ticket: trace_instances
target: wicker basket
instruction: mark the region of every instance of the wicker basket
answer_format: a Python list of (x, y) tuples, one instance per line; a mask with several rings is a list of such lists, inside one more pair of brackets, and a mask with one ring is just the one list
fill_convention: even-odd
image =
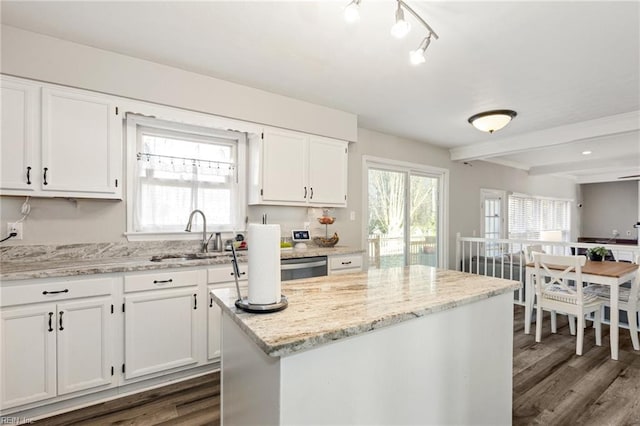
[(314, 237), (313, 240), (315, 244), (321, 247), (332, 247), (334, 246), (338, 243), (339, 239), (337, 232), (332, 237), (328, 238), (320, 237)]

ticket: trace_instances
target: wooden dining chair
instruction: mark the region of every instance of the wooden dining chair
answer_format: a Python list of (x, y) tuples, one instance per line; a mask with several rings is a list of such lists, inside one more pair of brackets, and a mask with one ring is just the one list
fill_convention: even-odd
[[(638, 320), (638, 311), (640, 303), (640, 268), (633, 279), (628, 286), (621, 286), (619, 289), (619, 310), (625, 311), (627, 315), (629, 330), (634, 350), (639, 351), (640, 347)], [(591, 285), (585, 289), (585, 292), (597, 296), (603, 302), (604, 306), (610, 306), (610, 286), (598, 285)], [(635, 260), (635, 264), (640, 264), (640, 254)]]
[(582, 355), (585, 324), (585, 318), (587, 314), (593, 313), (596, 336), (596, 345), (601, 346), (602, 342), (601, 333), (601, 310), (604, 303), (598, 296), (584, 292), (582, 282), (582, 268), (586, 262), (586, 256), (564, 256), (543, 254), (533, 252), (535, 268), (534, 274), (537, 303), (536, 334), (536, 342), (541, 342), (543, 310), (551, 311), (552, 315), (558, 312), (575, 316), (577, 320), (576, 332), (577, 336), (576, 347), (576, 355)]

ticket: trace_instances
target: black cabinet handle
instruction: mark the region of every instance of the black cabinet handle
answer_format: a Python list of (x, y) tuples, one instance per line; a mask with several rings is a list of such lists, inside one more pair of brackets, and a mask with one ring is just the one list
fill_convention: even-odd
[(60, 311), (59, 314), (59, 329), (60, 331), (64, 330), (63, 323), (63, 311)]
[(47, 169), (45, 166), (44, 170), (43, 179), (43, 185), (48, 185), (47, 178), (48, 167)]
[(210, 302), (209, 306), (210, 308), (213, 307), (213, 298), (214, 297), (210, 296)]
[[(246, 272), (240, 272), (239, 275), (246, 275)], [(233, 276), (236, 274), (233, 272), (231, 272), (230, 275)]]
[(193, 308), (194, 310), (197, 309), (197, 294), (193, 294), (194, 300), (194, 308)]
[(306, 200), (307, 196), (307, 188), (305, 185), (304, 190), (304, 195), (303, 199), (304, 197)]
[(154, 280), (153, 283), (156, 284), (166, 283), (170, 283), (174, 280), (171, 279), (167, 279), (169, 280)]
[(27, 168), (26, 179), (27, 177), (27, 184), (30, 185), (31, 183), (30, 178), (30, 174), (31, 168), (29, 165)]
[(65, 290), (51, 291), (43, 291), (42, 293), (43, 295), (52, 294), (67, 293), (70, 291), (67, 289), (63, 289)]
[(310, 187), (310, 199), (313, 199), (313, 189), (314, 188)]
[(344, 265), (348, 265), (352, 263), (352, 261), (348, 261), (346, 262), (341, 262), (343, 266)]
[(52, 324), (52, 320), (53, 312), (49, 312), (48, 331), (51, 332), (53, 331)]

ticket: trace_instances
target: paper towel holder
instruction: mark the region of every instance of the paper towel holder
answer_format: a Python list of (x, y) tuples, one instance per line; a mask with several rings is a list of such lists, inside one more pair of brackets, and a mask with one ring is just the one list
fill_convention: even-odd
[(280, 311), (285, 309), (288, 305), (288, 301), (285, 295), (281, 295), (281, 300), (278, 302), (270, 304), (253, 304), (249, 303), (247, 298), (244, 298), (236, 300), (235, 305), (238, 308), (251, 313), (270, 313)]
[(232, 253), (232, 261), (234, 272), (234, 276), (238, 298), (235, 302), (236, 307), (247, 312), (254, 313), (270, 313), (283, 310), (289, 305), (286, 296), (282, 295), (280, 301), (278, 302), (267, 304), (253, 304), (249, 303), (248, 298), (242, 298), (239, 286), (238, 278), (240, 274), (236, 255), (235, 248), (232, 243), (231, 247)]

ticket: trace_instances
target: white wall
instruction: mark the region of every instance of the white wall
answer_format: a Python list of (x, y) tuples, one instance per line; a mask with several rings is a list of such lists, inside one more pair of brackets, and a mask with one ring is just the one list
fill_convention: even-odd
[[(358, 143), (349, 145), (349, 167), (348, 208), (337, 210), (335, 226), (344, 242), (350, 245), (360, 245), (363, 229), (361, 224), (363, 209), (360, 193), (367, 188), (362, 188), (362, 155), (368, 155), (450, 169), (449, 199), (449, 264), (453, 266), (455, 253), (455, 235), (458, 231), (464, 236), (472, 236), (474, 231), (479, 232), (480, 226), (480, 188), (490, 188), (535, 195), (572, 199), (577, 200), (577, 185), (571, 180), (546, 176), (529, 176), (525, 171), (476, 160), (469, 165), (450, 161), (448, 150), (430, 145), (385, 134), (370, 130), (359, 128)], [(572, 229), (577, 230), (579, 222), (575, 207), (572, 216)], [(353, 210), (356, 214), (357, 222), (349, 222), (349, 214)]]
[(1, 30), (1, 69), (2, 73), (101, 92), (228, 117), (352, 141), (356, 141), (357, 129), (357, 116), (353, 114), (179, 69), (143, 60), (2, 25)]
[[(576, 199), (577, 184), (564, 179), (540, 176), (530, 177), (523, 171), (478, 161), (470, 165), (451, 162), (447, 150), (422, 143), (355, 127), (355, 115), (161, 65), (8, 27), (2, 25), (2, 72), (14, 75), (94, 90), (236, 118), (349, 140), (359, 140), (349, 145), (348, 209), (334, 209), (337, 220), (330, 230), (339, 232), (342, 244), (360, 247), (362, 235), (362, 156), (367, 155), (450, 169), (449, 234), (449, 258), (453, 262), (455, 232), (469, 237), (480, 225), (480, 188), (493, 188), (532, 194)], [(23, 241), (9, 241), (4, 244), (38, 244), (88, 242), (108, 242), (122, 240), (126, 225), (125, 202), (92, 200), (32, 199), (32, 213), (26, 221)], [(257, 222), (263, 213), (268, 213), (270, 223), (282, 223), (285, 233), (309, 220), (319, 230), (313, 219), (320, 213), (303, 208), (251, 206), (249, 210), (249, 220)], [(0, 197), (0, 229), (6, 229), (5, 222), (20, 219), (20, 207), (24, 199), (17, 197)], [(355, 221), (350, 220), (350, 211), (355, 213)], [(579, 224), (574, 214), (574, 224)]]
[(638, 205), (638, 191), (639, 181), (621, 181), (617, 182), (595, 183), (581, 185), (582, 218), (581, 237), (613, 238), (613, 230), (619, 231), (621, 239), (637, 239), (637, 231), (632, 227), (638, 220), (639, 216)]

